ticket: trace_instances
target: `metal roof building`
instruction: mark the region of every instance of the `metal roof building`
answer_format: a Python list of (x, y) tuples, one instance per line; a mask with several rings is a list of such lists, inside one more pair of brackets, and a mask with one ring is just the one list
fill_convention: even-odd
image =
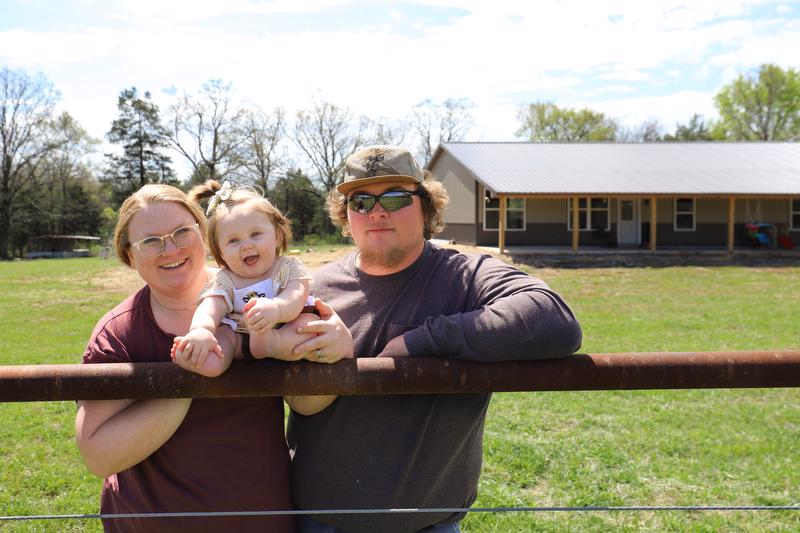
[(653, 250), (657, 239), (664, 244), (726, 245), (731, 252), (735, 244), (746, 242), (746, 237), (736, 238), (752, 223), (772, 225), (785, 233), (790, 242), (800, 242), (800, 143), (741, 142), (585, 143), (476, 142), (472, 143), (444, 143), (437, 148), (427, 168), (444, 183), (452, 199), (445, 221), (454, 240), (479, 244), (505, 244), (507, 235), (513, 244), (564, 244), (564, 234), (576, 250), (579, 243), (596, 244), (590, 235), (606, 234), (605, 240), (632, 245), (648, 244)]
[(495, 193), (551, 195), (595, 194), (624, 195), (779, 195), (800, 195), (800, 143), (726, 143), (720, 142), (670, 143), (444, 143), (438, 148), (429, 166), (433, 167), (444, 150), (472, 173), (476, 180)]

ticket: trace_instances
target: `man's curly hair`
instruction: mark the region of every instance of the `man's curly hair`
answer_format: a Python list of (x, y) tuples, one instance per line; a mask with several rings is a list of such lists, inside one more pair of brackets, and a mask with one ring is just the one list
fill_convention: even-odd
[[(432, 174), (427, 170), (423, 170), (424, 181), (420, 185), (419, 189), (424, 221), (424, 239), (429, 239), (443, 230), (445, 226), (443, 219), (443, 212), (449, 201), (449, 197), (442, 183), (434, 179)], [(327, 211), (333, 223), (339, 228), (344, 236), (350, 236), (347, 214), (347, 196), (340, 193), (333, 188), (327, 198), (326, 203)]]

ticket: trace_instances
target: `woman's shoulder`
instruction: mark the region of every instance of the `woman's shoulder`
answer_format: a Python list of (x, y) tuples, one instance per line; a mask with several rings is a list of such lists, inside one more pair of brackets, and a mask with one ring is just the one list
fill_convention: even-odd
[(149, 299), (150, 291), (149, 286), (145, 285), (136, 291), (109, 311), (98, 321), (98, 325), (116, 322), (124, 318), (144, 309), (145, 307), (149, 307)]
[(96, 323), (88, 343), (84, 356), (84, 362), (119, 362), (118, 358), (112, 357), (112, 353), (123, 351), (124, 344), (131, 338), (142, 333), (142, 325), (153, 323), (152, 312), (149, 301), (149, 287), (145, 285), (109, 311)]

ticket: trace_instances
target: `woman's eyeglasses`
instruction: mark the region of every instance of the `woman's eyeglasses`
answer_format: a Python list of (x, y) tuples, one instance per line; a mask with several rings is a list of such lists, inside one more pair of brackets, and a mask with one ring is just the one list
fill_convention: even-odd
[(412, 196), (424, 196), (420, 191), (389, 191), (377, 196), (365, 193), (357, 193), (351, 196), (347, 200), (347, 204), (350, 210), (362, 214), (366, 214), (370, 212), (378, 201), (384, 209), (390, 212), (396, 211), (412, 204), (413, 200)]
[(171, 233), (160, 236), (153, 236), (147, 237), (136, 242), (130, 243), (132, 247), (138, 250), (140, 254), (146, 258), (152, 259), (161, 255), (165, 248), (165, 241), (169, 236), (177, 248), (186, 248), (190, 247), (195, 243), (199, 233), (199, 223), (195, 223), (194, 225), (181, 227)]

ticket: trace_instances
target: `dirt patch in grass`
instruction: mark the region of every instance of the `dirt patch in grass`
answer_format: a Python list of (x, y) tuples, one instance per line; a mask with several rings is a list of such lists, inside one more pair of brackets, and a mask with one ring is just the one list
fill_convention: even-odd
[(100, 291), (111, 292), (118, 292), (124, 294), (131, 294), (143, 286), (144, 282), (135, 270), (123, 265), (118, 265), (101, 272), (94, 276), (92, 280), (93, 286)]
[(333, 247), (324, 245), (317, 247), (310, 247), (304, 250), (290, 249), (290, 254), (302, 261), (312, 273), (324, 265), (340, 258), (354, 250), (354, 246), (337, 246)]

